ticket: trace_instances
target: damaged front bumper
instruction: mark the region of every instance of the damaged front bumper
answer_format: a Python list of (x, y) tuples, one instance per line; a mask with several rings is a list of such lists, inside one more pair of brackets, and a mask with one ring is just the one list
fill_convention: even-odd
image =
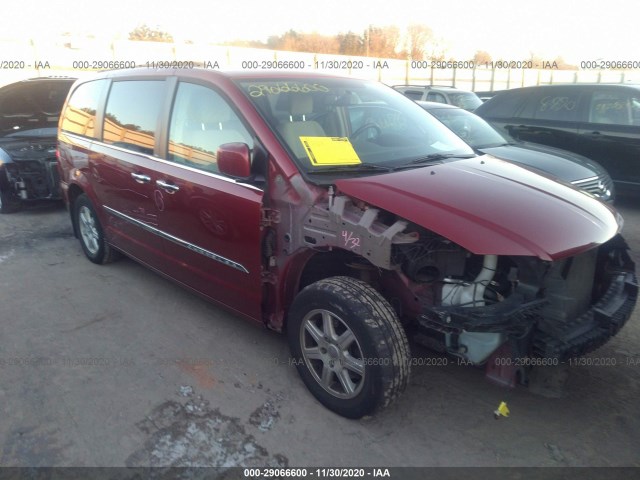
[[(564, 285), (557, 291), (558, 278), (566, 283), (585, 280), (566, 271), (572, 267), (561, 266), (562, 273), (555, 279), (547, 275), (534, 297), (515, 292), (503, 301), (487, 305), (477, 306), (451, 305), (425, 306), (417, 319), (419, 337), (433, 340), (435, 335), (446, 352), (459, 357), (472, 364), (483, 364), (499, 351), (501, 355), (507, 354), (514, 358), (536, 357), (552, 360), (556, 364), (588, 353), (603, 345), (622, 328), (631, 316), (637, 301), (638, 285), (634, 265), (627, 252), (628, 248), (622, 237), (617, 236), (598, 249), (598, 260), (594, 261), (595, 277), (593, 287), (588, 289), (585, 308), (567, 307), (567, 292), (583, 290), (572, 285)], [(569, 311), (577, 311), (577, 315), (568, 314)]]
[(55, 154), (55, 146), (45, 148), (24, 148), (20, 150), (9, 151), (9, 158), (0, 163), (0, 188), (4, 192), (11, 194), (17, 200), (23, 200), (60, 199), (59, 174), (57, 168), (57, 160)]
[(538, 356), (544, 358), (556, 358), (562, 361), (588, 353), (603, 345), (622, 328), (629, 319), (634, 309), (638, 294), (638, 282), (634, 272), (620, 272), (614, 275), (606, 292), (589, 310), (571, 322), (565, 324), (551, 332), (538, 331), (533, 339), (533, 352)]

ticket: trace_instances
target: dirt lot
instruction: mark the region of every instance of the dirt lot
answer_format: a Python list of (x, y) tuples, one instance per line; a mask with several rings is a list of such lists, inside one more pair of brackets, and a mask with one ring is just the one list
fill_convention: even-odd
[[(228, 314), (126, 258), (109, 266), (96, 266), (85, 259), (63, 206), (42, 204), (0, 219), (0, 466), (277, 465), (384, 466), (640, 466), (640, 307), (619, 335), (580, 366), (571, 366), (562, 399), (534, 395), (522, 386), (512, 391), (487, 383), (481, 370), (448, 362), (448, 366), (414, 368), (410, 388), (396, 404), (375, 418), (352, 421), (336, 416), (319, 405), (305, 389), (293, 366), (289, 365), (285, 338)], [(640, 208), (637, 199), (618, 205), (626, 220), (625, 229), (636, 263), (640, 265)], [(495, 421), (493, 412), (501, 401), (507, 401), (511, 416)], [(414, 346), (413, 353), (419, 358), (430, 358), (430, 352)]]

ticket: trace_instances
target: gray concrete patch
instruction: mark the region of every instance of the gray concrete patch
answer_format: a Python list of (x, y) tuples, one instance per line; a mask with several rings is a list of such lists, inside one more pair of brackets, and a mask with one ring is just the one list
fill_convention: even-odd
[(183, 403), (172, 400), (167, 401), (154, 408), (145, 419), (137, 423), (137, 427), (148, 437), (143, 446), (127, 458), (125, 464), (129, 467), (230, 467), (238, 466), (251, 467), (265, 466), (274, 467), (288, 467), (288, 459), (282, 454), (270, 455), (266, 448), (258, 444), (254, 436), (247, 433), (241, 419), (223, 415), (218, 408), (212, 409), (209, 402), (199, 395)]

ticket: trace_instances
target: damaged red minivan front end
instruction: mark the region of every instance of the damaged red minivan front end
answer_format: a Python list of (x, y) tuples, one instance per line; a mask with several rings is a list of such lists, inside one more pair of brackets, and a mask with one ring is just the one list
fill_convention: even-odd
[[(392, 249), (393, 266), (383, 282), (385, 290), (395, 293), (405, 314), (423, 342), (475, 364), (483, 364), (497, 351), (520, 358), (532, 355), (548, 359), (551, 365), (588, 352), (603, 344), (622, 327), (634, 309), (638, 289), (627, 247), (619, 233), (623, 223), (621, 216), (609, 206), (563, 185), (511, 164), (485, 156), (412, 171), (336, 182), (340, 193), (367, 203), (367, 208), (378, 208), (408, 222)], [(504, 380), (513, 384), (514, 377)]]
[[(267, 122), (281, 114), (282, 120), (271, 127), (302, 173), (289, 176), (282, 171), (274, 173), (269, 207), (279, 215), (274, 237), (274, 270), (283, 283), (281, 305), (289, 305), (298, 294), (325, 278), (339, 276), (359, 279), (381, 294), (392, 307), (408, 337), (438, 351), (458, 357), (468, 364), (486, 365), (489, 377), (502, 384), (526, 383), (530, 365), (555, 365), (598, 348), (615, 335), (630, 317), (637, 301), (638, 285), (626, 243), (620, 235), (624, 220), (612, 207), (548, 175), (486, 155), (476, 156), (442, 131), (436, 133), (409, 101), (391, 97), (383, 88), (362, 82), (327, 79), (303, 86), (298, 78), (287, 81), (266, 79), (239, 82)], [(330, 344), (301, 336), (289, 340), (307, 342), (311, 353), (300, 370), (311, 369), (318, 360), (316, 383), (325, 375), (338, 376), (345, 372), (331, 370)], [(347, 140), (355, 155), (345, 148), (343, 158), (322, 160), (323, 150), (310, 143), (320, 134)], [(319, 338), (329, 328), (306, 326)], [(288, 321), (305, 311), (294, 303)], [(271, 326), (279, 330), (283, 325), (277, 316), (271, 318)], [(315, 359), (315, 347), (328, 353)], [(495, 365), (522, 366), (501, 369)], [(298, 97), (307, 96), (306, 106)], [(336, 353), (336, 361), (346, 361)]]

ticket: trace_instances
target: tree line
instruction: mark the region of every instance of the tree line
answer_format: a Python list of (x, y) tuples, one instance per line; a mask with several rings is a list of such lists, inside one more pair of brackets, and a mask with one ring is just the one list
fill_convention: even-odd
[[(454, 58), (449, 55), (444, 41), (436, 36), (429, 26), (415, 23), (403, 31), (395, 26), (370, 26), (361, 33), (350, 31), (333, 35), (324, 35), (317, 33), (298, 32), (292, 29), (280, 35), (271, 36), (265, 41), (232, 40), (224, 45), (324, 54), (336, 54), (379, 58), (441, 61), (446, 60), (474, 60), (476, 65), (481, 66), (500, 59), (494, 59), (487, 51), (478, 50), (471, 59)], [(173, 36), (169, 33), (142, 24), (129, 33), (129, 40), (173, 42)], [(529, 59), (537, 62), (546, 61), (555, 62), (557, 69), (576, 69), (574, 65), (567, 64), (561, 57), (546, 59), (531, 52)]]

